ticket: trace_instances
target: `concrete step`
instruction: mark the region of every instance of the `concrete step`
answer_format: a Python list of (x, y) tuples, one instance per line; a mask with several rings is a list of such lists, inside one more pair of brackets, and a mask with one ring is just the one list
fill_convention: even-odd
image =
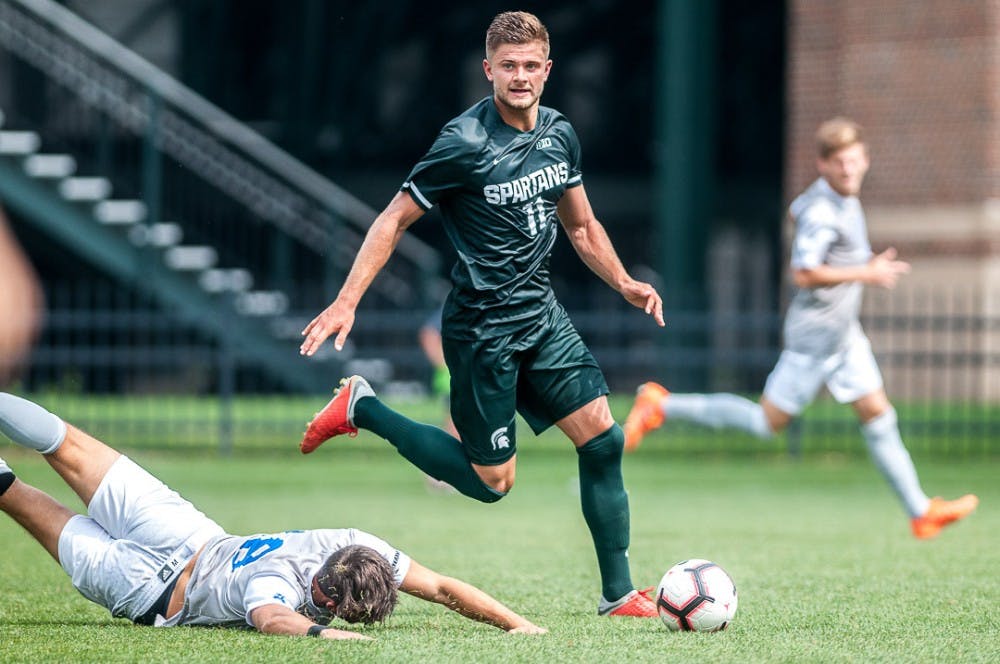
[(36, 152), (40, 146), (41, 142), (39, 135), (35, 132), (29, 131), (0, 131), (0, 155), (27, 155)]
[(183, 237), (183, 232), (180, 225), (172, 222), (160, 222), (148, 225), (138, 224), (129, 229), (129, 239), (135, 246), (148, 246), (164, 248), (180, 244)]
[(95, 202), (107, 198), (111, 192), (111, 183), (107, 178), (99, 177), (70, 177), (61, 181), (58, 186), (59, 191), (63, 198), (72, 201), (86, 202), (91, 201)]
[(253, 285), (253, 277), (247, 269), (238, 268), (222, 269), (218, 267), (204, 271), (199, 277), (199, 283), (206, 292), (213, 293), (231, 292), (240, 293), (248, 291)]
[(75, 159), (71, 155), (61, 154), (32, 154), (23, 161), (23, 169), (31, 177), (51, 179), (59, 179), (69, 177), (75, 173), (77, 166)]
[(234, 306), (238, 312), (247, 316), (281, 316), (288, 310), (288, 297), (280, 291), (262, 291), (243, 292), (235, 298)]
[(199, 245), (172, 246), (164, 252), (164, 260), (167, 266), (178, 271), (200, 271), (209, 269), (214, 267), (218, 260), (218, 253), (213, 247)]
[(134, 200), (104, 200), (94, 205), (94, 215), (102, 224), (126, 226), (136, 224), (145, 220), (147, 215), (146, 205), (142, 201)]

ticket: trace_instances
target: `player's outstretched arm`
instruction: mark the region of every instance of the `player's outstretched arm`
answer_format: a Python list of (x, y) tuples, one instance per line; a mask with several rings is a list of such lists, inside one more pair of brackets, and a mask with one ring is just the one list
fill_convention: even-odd
[(402, 235), (425, 212), (413, 200), (408, 193), (399, 192), (372, 224), (356, 257), (349, 273), (335, 301), (309, 323), (301, 333), (305, 338), (300, 347), (300, 355), (312, 356), (326, 339), (336, 333), (335, 348), (341, 351), (354, 322), (355, 311), (362, 297), (374, 279), (387, 262)]
[(558, 204), (558, 214), (570, 240), (581, 259), (598, 276), (618, 292), (632, 305), (642, 309), (654, 318), (659, 326), (664, 326), (662, 299), (653, 286), (647, 283), (637, 281), (628, 274), (613, 247), (603, 226), (594, 215), (583, 186), (581, 185), (567, 190)]
[(813, 288), (830, 286), (850, 282), (858, 282), (887, 289), (891, 289), (895, 287), (900, 277), (910, 272), (910, 264), (897, 259), (897, 251), (891, 247), (874, 256), (864, 265), (836, 267), (823, 264), (809, 269), (798, 268), (793, 271), (793, 281), (799, 288)]
[[(254, 625), (261, 633), (293, 636), (298, 635), (302, 636), (310, 634), (310, 629), (318, 626), (310, 620), (281, 604), (267, 604), (251, 610), (250, 617)], [(333, 639), (349, 639), (372, 640), (371, 637), (350, 631), (324, 626), (321, 632), (316, 628), (318, 638)]]
[(546, 629), (539, 627), (517, 614), (489, 595), (468, 583), (439, 574), (415, 562), (411, 562), (410, 568), (399, 589), (416, 597), (441, 604), (468, 618), (493, 625), (509, 633), (528, 634), (541, 634), (548, 633)]

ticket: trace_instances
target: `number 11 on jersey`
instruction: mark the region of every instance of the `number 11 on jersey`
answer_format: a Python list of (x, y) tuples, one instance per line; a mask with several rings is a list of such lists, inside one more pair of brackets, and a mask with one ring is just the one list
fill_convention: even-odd
[(537, 236), (539, 227), (545, 221), (545, 210), (543, 202), (541, 198), (537, 198), (533, 202), (525, 204), (521, 209), (527, 215), (527, 225), (529, 233), (532, 237)]

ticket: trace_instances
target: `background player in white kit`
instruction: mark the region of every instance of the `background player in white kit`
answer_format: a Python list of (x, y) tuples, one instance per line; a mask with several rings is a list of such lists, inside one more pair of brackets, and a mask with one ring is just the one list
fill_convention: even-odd
[(325, 529), (244, 536), (230, 535), (178, 494), (123, 455), (32, 402), (0, 392), (0, 431), (19, 445), (39, 451), (88, 507), (89, 517), (78, 515), (41, 491), (17, 479), (7, 464), (0, 458), (0, 508), (31, 533), (70, 576), (75, 587), (90, 600), (135, 623), (161, 626), (190, 625), (252, 626), (268, 634), (311, 635), (331, 639), (368, 639), (359, 633), (326, 627), (334, 616), (350, 622), (379, 623), (393, 611), (399, 589), (515, 634), (545, 632), (475, 587), (427, 569), (377, 537), (354, 529)]
[(812, 401), (824, 383), (837, 402), (850, 403), (857, 414), (872, 460), (897, 494), (910, 517), (912, 530), (917, 538), (934, 537), (942, 527), (973, 512), (979, 500), (971, 494), (954, 501), (928, 498), (921, 488), (913, 463), (900, 437), (896, 414), (884, 390), (881, 374), (858, 318), (865, 284), (893, 289), (900, 275), (907, 273), (910, 265), (897, 259), (893, 247), (874, 256), (869, 243), (864, 213), (857, 197), (870, 163), (860, 127), (848, 118), (835, 118), (822, 124), (816, 134), (820, 177), (791, 203), (790, 212), (797, 225), (791, 253), (792, 277), (797, 288), (786, 315), (784, 329), (785, 347), (767, 381), (759, 404), (733, 394), (672, 394), (652, 381), (641, 386), (625, 424), (625, 450), (635, 450), (646, 433), (662, 425), (665, 418), (689, 421), (712, 427), (734, 427), (767, 439), (779, 432)]

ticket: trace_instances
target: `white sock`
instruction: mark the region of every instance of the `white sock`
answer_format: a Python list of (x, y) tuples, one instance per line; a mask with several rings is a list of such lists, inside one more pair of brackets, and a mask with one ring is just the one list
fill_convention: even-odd
[(861, 426), (861, 430), (866, 442), (873, 462), (899, 497), (911, 518), (925, 514), (929, 505), (929, 499), (921, 488), (917, 474), (911, 458), (901, 439), (896, 412), (891, 406), (886, 412)]
[(0, 496), (2, 496), (10, 487), (16, 479), (14, 473), (2, 458), (0, 458)]
[(0, 393), (0, 431), (17, 444), (45, 454), (50, 454), (56, 451), (62, 443), (66, 434), (66, 426), (63, 421), (39, 405), (19, 397), (6, 393)]
[(664, 413), (668, 419), (676, 419), (693, 422), (716, 429), (730, 427), (742, 430), (764, 439), (770, 439), (774, 435), (769, 426), (763, 409), (759, 404), (734, 394), (719, 393), (715, 394), (672, 394), (665, 400)]

